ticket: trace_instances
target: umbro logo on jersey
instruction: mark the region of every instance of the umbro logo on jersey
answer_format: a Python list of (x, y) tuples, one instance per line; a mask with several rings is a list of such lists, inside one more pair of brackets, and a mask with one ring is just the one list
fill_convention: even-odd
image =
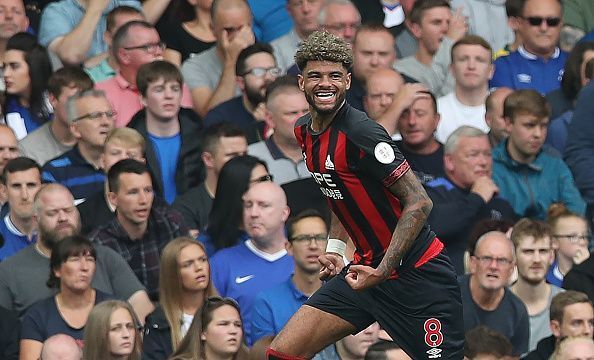
[(236, 284), (241, 284), (255, 277), (255, 275), (248, 275), (241, 277), (237, 276), (235, 279)]
[(328, 154), (324, 164), (326, 170), (335, 170), (335, 167), (333, 163), (330, 158), (330, 154), (329, 156)]
[(531, 83), (531, 76), (529, 74), (525, 74), (521, 73), (516, 75), (519, 82), (524, 83)]

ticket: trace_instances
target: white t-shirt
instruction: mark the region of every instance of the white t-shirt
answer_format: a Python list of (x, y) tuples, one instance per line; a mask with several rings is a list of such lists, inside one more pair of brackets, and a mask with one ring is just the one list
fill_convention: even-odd
[(181, 329), (182, 337), (186, 335), (193, 320), (194, 316), (189, 314), (183, 313), (182, 316), (182, 324)]
[(441, 118), (436, 131), (435, 136), (438, 141), (444, 144), (451, 133), (459, 127), (463, 125), (467, 125), (475, 127), (487, 133), (490, 130), (485, 121), (485, 106), (484, 104), (477, 106), (467, 106), (460, 103), (453, 92), (437, 99), (438, 114), (440, 112)]

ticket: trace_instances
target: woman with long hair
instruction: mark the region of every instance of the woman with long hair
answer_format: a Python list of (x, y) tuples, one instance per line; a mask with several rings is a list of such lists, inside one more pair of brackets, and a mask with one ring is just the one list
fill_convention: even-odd
[(243, 326), (240, 314), (239, 306), (235, 300), (228, 298), (213, 297), (208, 299), (200, 312), (196, 314), (188, 332), (180, 344), (178, 348), (170, 358), (172, 360), (240, 360), (247, 359), (248, 354), (247, 349), (243, 342)]
[(90, 313), (85, 327), (83, 360), (105, 360), (109, 359), (113, 360), (117, 359), (126, 360), (139, 360), (141, 353), (141, 337), (140, 326), (133, 310), (130, 304), (126, 302), (117, 300), (109, 300), (96, 305)]
[(555, 259), (553, 263), (550, 267), (546, 277), (547, 282), (561, 288), (564, 276), (570, 271), (573, 266), (581, 263), (590, 256), (589, 247), (590, 234), (586, 219), (572, 212), (564, 205), (560, 203), (555, 203), (548, 208), (547, 221), (551, 227), (552, 237), (552, 245), (555, 252)]
[(165, 59), (179, 66), (188, 58), (193, 54), (197, 54), (209, 49), (216, 43), (216, 39), (211, 27), (211, 7), (214, 0), (181, 0), (175, 3), (174, 15), (176, 19), (163, 29), (163, 39), (168, 46), (164, 54)]
[(16, 136), (19, 140), (51, 119), (53, 112), (47, 96), (47, 85), (52, 72), (51, 62), (45, 48), (37, 43), (36, 37), (27, 33), (17, 33), (8, 40), (4, 56), (3, 73), (6, 96), (3, 112), (5, 116), (5, 121), (14, 131)]
[(50, 336), (61, 333), (71, 336), (77, 341), (82, 342), (84, 329), (90, 312), (95, 305), (114, 297), (91, 287), (91, 283), (95, 274), (96, 252), (90, 241), (79, 234), (65, 238), (54, 245), (52, 251), (50, 261), (50, 275), (47, 283), (48, 287), (58, 289), (57, 294), (34, 304), (27, 310), (22, 320), (20, 350), (20, 360), (35, 360), (39, 359), (43, 343)]
[(148, 360), (166, 359), (177, 347), (188, 330), (195, 314), (201, 310), (206, 299), (217, 293), (211, 282), (209, 261), (202, 244), (189, 237), (179, 237), (167, 244), (163, 250), (160, 262), (160, 304), (146, 319), (145, 333), (143, 347), (143, 359)]
[(242, 200), (243, 195), (253, 183), (273, 180), (264, 161), (249, 155), (243, 155), (231, 159), (224, 165), (219, 174), (215, 196), (205, 232), (201, 233), (198, 239), (205, 244), (206, 252), (210, 257), (218, 250), (236, 245), (241, 241), (247, 239), (247, 234), (243, 231), (242, 220), (243, 205)]

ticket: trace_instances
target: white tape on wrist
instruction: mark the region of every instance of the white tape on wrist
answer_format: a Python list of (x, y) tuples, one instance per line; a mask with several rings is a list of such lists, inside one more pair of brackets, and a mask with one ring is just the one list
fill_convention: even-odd
[(338, 239), (334, 239), (330, 238), (327, 243), (326, 252), (329, 252), (338, 254), (343, 257), (345, 256), (346, 250), (346, 243), (343, 241)]

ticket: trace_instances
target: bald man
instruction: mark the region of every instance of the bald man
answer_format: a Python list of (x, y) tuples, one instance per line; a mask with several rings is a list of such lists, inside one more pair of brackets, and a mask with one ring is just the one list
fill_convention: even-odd
[(422, 92), (428, 91), (424, 84), (414, 83), (405, 84), (405, 80), (400, 73), (390, 68), (382, 68), (374, 71), (367, 79), (367, 93), (363, 99), (363, 103), (365, 110), (370, 118), (374, 120), (384, 127), (388, 133), (392, 135), (397, 133), (397, 126), (398, 120), (404, 111), (408, 109), (417, 98), (425, 96)]
[(464, 329), (468, 331), (480, 325), (484, 325), (499, 332), (508, 338), (512, 344), (514, 355), (520, 355), (528, 352), (529, 330), (529, 317), (524, 303), (507, 288), (515, 263), (515, 256), (513, 243), (503, 232), (493, 231), (483, 235), (478, 239), (473, 254), (470, 259), (470, 275), (459, 276), (464, 315)]
[(555, 354), (551, 359), (558, 360), (590, 360), (594, 359), (594, 342), (591, 338), (584, 336), (579, 337), (570, 337), (562, 340)]
[(214, 0), (212, 4), (212, 26), (216, 41), (216, 45), (208, 50), (190, 58), (183, 63), (182, 70), (183, 76), (191, 90), (195, 110), (203, 119), (209, 110), (226, 101), (241, 94), (236, 84), (236, 76), (235, 69), (238, 56), (241, 51), (254, 43), (255, 39), (252, 29), (252, 17), (249, 6), (245, 0)]
[(249, 239), (235, 246), (221, 250), (214, 255), (211, 261), (211, 269), (212, 279), (216, 288), (222, 296), (232, 297), (237, 300), (240, 306), (246, 339), (251, 339), (251, 316), (254, 299), (258, 293), (283, 282), (293, 273), (294, 263), (292, 257), (288, 255), (285, 246), (287, 240), (285, 232), (285, 223), (290, 213), (287, 203), (285, 194), (280, 186), (270, 181), (253, 183), (243, 197), (243, 223)]
[(506, 97), (514, 91), (512, 89), (505, 87), (500, 87), (490, 94), (486, 99), (485, 120), (490, 129), (488, 136), (492, 148), (495, 148), (502, 140), (506, 139), (509, 135), (503, 114), (503, 104)]
[(70, 336), (63, 334), (59, 334), (49, 337), (43, 344), (40, 360), (80, 360), (82, 357), (82, 351), (75, 339)]

